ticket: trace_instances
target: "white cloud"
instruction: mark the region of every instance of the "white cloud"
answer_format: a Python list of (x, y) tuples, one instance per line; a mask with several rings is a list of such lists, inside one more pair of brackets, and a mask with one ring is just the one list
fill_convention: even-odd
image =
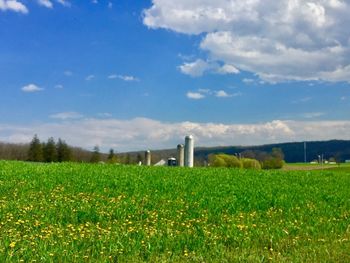
[(112, 8), (113, 7), (113, 3), (112, 2), (108, 2), (108, 8)]
[(47, 8), (53, 8), (53, 5), (51, 1), (49, 0), (38, 0), (39, 5), (43, 6)]
[(232, 74), (238, 74), (239, 70), (233, 66), (228, 64), (226, 64), (222, 66), (219, 65), (219, 63), (205, 61), (201, 59), (198, 59), (192, 62), (185, 62), (177, 68), (184, 74), (189, 75), (193, 77), (199, 77), (208, 72), (210, 73), (223, 74), (221, 75)]
[(49, 117), (53, 119), (67, 120), (70, 119), (79, 119), (83, 117), (83, 115), (77, 112), (60, 112), (62, 113), (58, 113), (50, 115)]
[(114, 79), (118, 78), (118, 75), (114, 74), (110, 75), (109, 74), (108, 79)]
[(0, 0), (0, 10), (3, 11), (11, 11), (26, 14), (29, 12), (27, 7), (21, 2), (16, 0)]
[(254, 79), (246, 78), (245, 78), (242, 80), (244, 82), (242, 83), (249, 84), (255, 83), (255, 80)]
[(302, 114), (302, 118), (303, 117), (307, 119), (311, 119), (320, 117), (325, 115), (325, 113), (323, 112), (310, 112)]
[(215, 94), (216, 97), (223, 98), (232, 97), (232, 95), (227, 93), (227, 92), (223, 90), (218, 90), (220, 91), (216, 91)]
[(130, 82), (135, 81), (139, 81), (139, 79), (133, 76), (125, 75), (116, 75), (116, 78), (118, 78), (124, 81)]
[(71, 7), (71, 3), (69, 1), (65, 0), (57, 0), (55, 1), (62, 5), (66, 7)]
[(226, 64), (221, 67), (219, 67), (217, 71), (220, 74), (224, 74), (222, 75), (229, 74), (237, 74), (241, 72), (235, 67), (231, 65), (227, 64)]
[(98, 0), (91, 0), (91, 3), (96, 4), (98, 4)]
[(55, 85), (55, 89), (63, 89), (64, 87), (64, 86), (60, 84), (56, 84), (58, 85)]
[(196, 146), (241, 145), (252, 145), (294, 141), (340, 139), (350, 139), (349, 128), (350, 130), (350, 121), (287, 121), (275, 120), (263, 123), (241, 124), (204, 123), (188, 122), (190, 121), (172, 123), (143, 118), (138, 118), (127, 120), (109, 119), (82, 119), (59, 121), (54, 122), (28, 125), (12, 125), (0, 124), (0, 141), (15, 142), (29, 142), (34, 134), (38, 134), (40, 138), (44, 139), (52, 136), (56, 138), (60, 137), (66, 140), (69, 144), (90, 149), (97, 144), (106, 151), (112, 147), (120, 151), (150, 149), (175, 148), (177, 144), (183, 142), (184, 136), (190, 134), (194, 135)]
[[(350, 81), (350, 27), (344, 26), (350, 24), (350, 2), (338, 0), (315, 0), (311, 1), (291, 0), (251, 0), (247, 1), (235, 0), (202, 1), (194, 0), (180, 0), (176, 1), (164, 0), (153, 0), (150, 8), (144, 10), (144, 24), (152, 29), (163, 28), (186, 34), (203, 34), (204, 36), (200, 44), (200, 49), (207, 52), (211, 61), (230, 65), (239, 70), (253, 73), (262, 79), (269, 82), (317, 80), (330, 81)], [(191, 73), (191, 65), (185, 64), (186, 68)], [(205, 70), (199, 71), (197, 75), (203, 74)]]
[(197, 100), (205, 98), (205, 95), (199, 92), (187, 92), (186, 96), (188, 97), (186, 98)]
[(112, 74), (108, 76), (108, 79), (121, 79), (121, 80), (129, 82), (136, 81), (136, 82), (140, 80), (136, 77), (129, 75), (122, 75)]
[(211, 69), (212, 68), (210, 64), (205, 61), (201, 59), (197, 59), (196, 61), (192, 62), (185, 62), (183, 65), (179, 66), (180, 71), (184, 74), (189, 75), (193, 77), (198, 77), (203, 75), (203, 73)]
[(22, 87), (21, 90), (24, 92), (30, 93), (42, 91), (44, 89), (42, 88), (41, 88), (34, 84), (29, 84), (27, 85)]
[(218, 98), (225, 98), (241, 96), (243, 94), (239, 92), (231, 94), (223, 90), (213, 90), (215, 91), (208, 89), (199, 89), (196, 91), (190, 91), (186, 93), (187, 98), (197, 100), (206, 98), (208, 96), (214, 96)]
[(85, 80), (88, 81), (89, 81), (95, 78), (95, 76), (94, 75), (90, 75), (86, 77)]

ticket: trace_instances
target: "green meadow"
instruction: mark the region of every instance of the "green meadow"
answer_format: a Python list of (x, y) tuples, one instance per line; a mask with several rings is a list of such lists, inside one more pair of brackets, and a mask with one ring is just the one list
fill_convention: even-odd
[(147, 167), (66, 163), (60, 164), (43, 164), (0, 161), (0, 262), (195, 262), (350, 262), (350, 168), (312, 171), (260, 171), (237, 169)]

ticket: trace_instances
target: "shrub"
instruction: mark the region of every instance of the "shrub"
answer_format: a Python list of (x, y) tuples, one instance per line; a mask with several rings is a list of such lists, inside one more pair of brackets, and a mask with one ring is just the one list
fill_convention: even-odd
[(248, 169), (259, 169), (260, 171), (261, 167), (261, 164), (259, 163), (260, 162), (254, 159), (245, 158), (241, 159), (241, 160), (243, 167), (243, 168)]
[(214, 167), (221, 167), (238, 168), (242, 168), (242, 164), (239, 159), (234, 156), (232, 156), (224, 154), (219, 154), (217, 155), (211, 155), (209, 158), (210, 165)]
[(215, 155), (210, 163), (211, 163), (211, 166), (216, 167), (226, 167), (227, 165), (224, 159), (219, 156)]
[(265, 169), (281, 169), (283, 167), (284, 163), (284, 161), (278, 158), (270, 157), (262, 162), (262, 168)]
[(235, 168), (242, 168), (242, 164), (240, 160), (237, 157), (229, 155), (224, 154), (220, 154), (219, 157), (223, 159), (226, 163), (226, 167)]

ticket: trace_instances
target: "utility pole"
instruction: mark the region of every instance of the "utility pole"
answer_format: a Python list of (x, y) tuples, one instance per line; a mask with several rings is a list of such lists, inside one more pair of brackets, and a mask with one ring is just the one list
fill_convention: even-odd
[(306, 148), (307, 150), (306, 146), (306, 142), (304, 142), (304, 163), (308, 162), (307, 161)]

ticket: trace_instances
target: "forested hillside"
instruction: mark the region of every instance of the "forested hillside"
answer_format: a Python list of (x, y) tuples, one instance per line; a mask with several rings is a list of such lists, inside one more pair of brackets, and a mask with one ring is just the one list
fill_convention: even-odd
[[(273, 148), (280, 148), (284, 154), (284, 160), (289, 163), (304, 162), (304, 142), (291, 142), (287, 143), (273, 144), (257, 146), (236, 146), (214, 147), (195, 147), (195, 161), (196, 165), (202, 165), (206, 163), (210, 154), (216, 154), (221, 153), (250, 158), (262, 159), (266, 153), (271, 153)], [(343, 162), (346, 160), (350, 160), (350, 140), (331, 140), (329, 141), (318, 141), (306, 142), (306, 161), (309, 162), (317, 160), (319, 155), (323, 155), (324, 160), (333, 159), (338, 162)], [(161, 159), (165, 159), (169, 157), (176, 157), (176, 149), (168, 149), (164, 150), (158, 150), (152, 151), (152, 162), (155, 163)], [(143, 158), (143, 152), (129, 152), (121, 155), (125, 156), (129, 156), (128, 158), (135, 161)]]

